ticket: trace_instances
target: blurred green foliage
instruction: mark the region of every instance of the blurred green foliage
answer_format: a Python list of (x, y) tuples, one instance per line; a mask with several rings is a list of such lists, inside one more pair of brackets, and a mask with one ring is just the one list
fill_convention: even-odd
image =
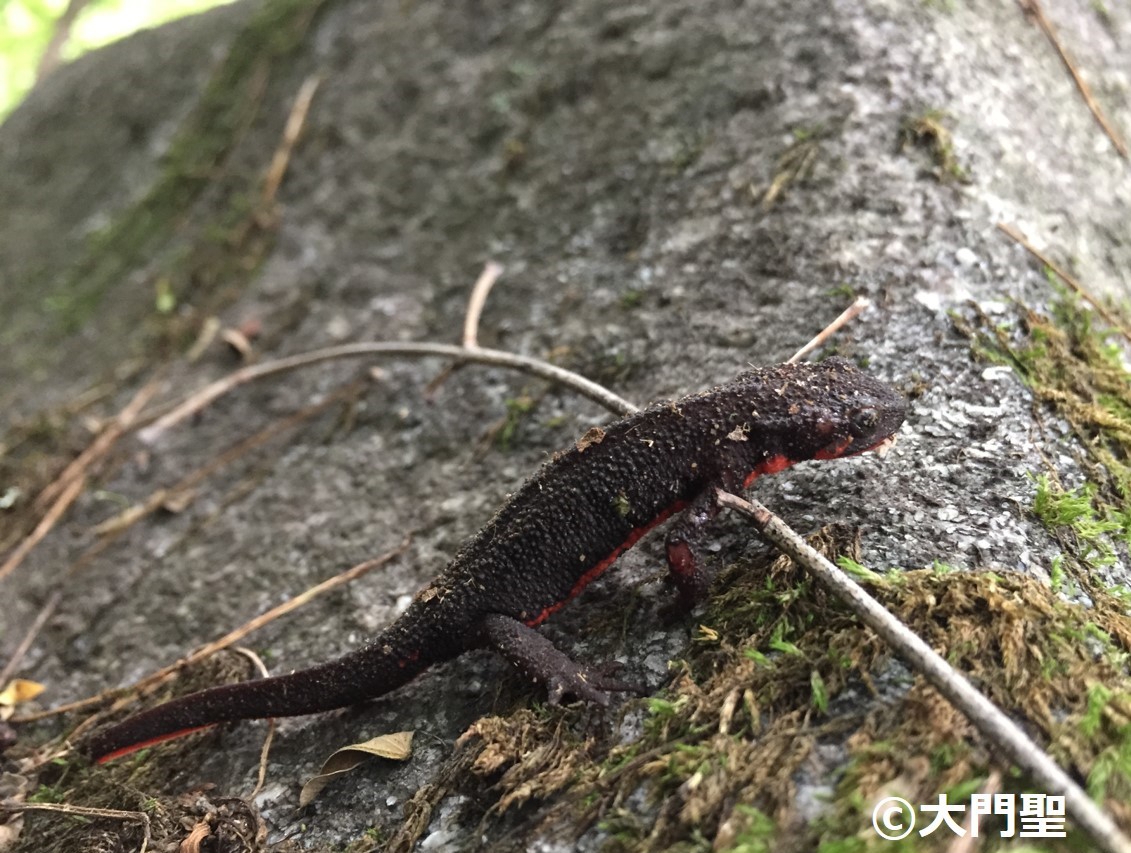
[(33, 87), (41, 59), (56, 33), (68, 7), (81, 6), (72, 24), (59, 34), (64, 37), (59, 53), (61, 65), (88, 51), (117, 40), (139, 30), (220, 5), (229, 0), (85, 0), (0, 0), (0, 121), (10, 113)]

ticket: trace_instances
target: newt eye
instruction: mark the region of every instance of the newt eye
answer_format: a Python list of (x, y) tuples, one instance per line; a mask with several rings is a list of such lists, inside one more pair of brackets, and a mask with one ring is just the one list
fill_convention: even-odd
[(877, 425), (879, 421), (879, 415), (877, 410), (871, 407), (859, 409), (852, 413), (851, 418), (852, 425), (857, 434), (865, 435), (871, 432)]

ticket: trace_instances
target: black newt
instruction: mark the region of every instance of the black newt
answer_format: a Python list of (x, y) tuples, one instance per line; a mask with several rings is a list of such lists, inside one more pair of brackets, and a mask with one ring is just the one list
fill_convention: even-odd
[(338, 659), (290, 674), (211, 688), (167, 702), (93, 734), (81, 748), (99, 762), (214, 724), (243, 719), (310, 714), (343, 707), (385, 694), (414, 678), (428, 667), (479, 646), (494, 647), (529, 676), (546, 684), (551, 703), (567, 695), (606, 705), (609, 692), (635, 689), (569, 659), (534, 629), (600, 575), (650, 529), (680, 510), (689, 510), (667, 537), (668, 564), (684, 605), (704, 595), (708, 581), (692, 546), (700, 528), (716, 514), (715, 489), (738, 491), (762, 474), (775, 473), (802, 460), (839, 458), (872, 449), (895, 433), (906, 415), (904, 397), (836, 357), (818, 364), (781, 365), (747, 371), (726, 385), (677, 400), (659, 403), (602, 428), (595, 428), (543, 466), (459, 552), (444, 571), (417, 595), (405, 613), (367, 645)]

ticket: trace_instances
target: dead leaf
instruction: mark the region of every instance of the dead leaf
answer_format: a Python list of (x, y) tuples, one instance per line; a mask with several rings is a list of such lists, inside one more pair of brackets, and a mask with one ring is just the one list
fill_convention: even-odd
[(211, 830), (207, 821), (201, 820), (194, 825), (188, 836), (183, 839), (178, 847), (178, 853), (201, 853), (202, 849), (202, 842), (211, 835)]
[(379, 736), (368, 741), (342, 748), (333, 753), (324, 763), (318, 774), (305, 783), (300, 794), (299, 807), (305, 807), (315, 799), (332, 779), (350, 771), (371, 757), (375, 756), (393, 760), (406, 760), (411, 754), (412, 731), (404, 731)]
[(16, 679), (11, 680), (2, 692), (0, 690), (0, 705), (11, 707), (31, 700), (43, 693), (46, 688), (40, 683), (24, 679)]

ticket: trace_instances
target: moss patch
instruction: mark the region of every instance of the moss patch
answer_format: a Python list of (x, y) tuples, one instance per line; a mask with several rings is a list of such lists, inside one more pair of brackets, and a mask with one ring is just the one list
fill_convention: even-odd
[[(236, 797), (212, 798), (206, 789), (186, 789), (181, 775), (169, 768), (197, 766), (202, 753), (214, 748), (214, 734), (174, 740), (157, 751), (143, 750), (102, 766), (91, 766), (76, 757), (54, 759), (36, 768), (37, 787), (29, 794), (28, 801), (57, 803), (78, 807), (145, 813), (149, 819), (149, 850), (174, 849), (192, 829), (214, 849), (237, 853), (266, 850), (266, 829), (255, 805)], [(71, 815), (54, 812), (28, 812), (22, 833), (11, 849), (12, 853), (68, 853), (79, 850), (139, 850), (145, 831), (139, 820)], [(231, 653), (222, 653), (183, 673), (178, 679), (149, 699), (151, 705), (195, 690), (248, 677), (246, 659)], [(137, 707), (131, 707), (101, 721), (121, 720)], [(61, 739), (42, 748), (41, 755), (61, 745)], [(295, 848), (289, 844), (271, 848), (281, 852)]]
[[(198, 307), (217, 286), (248, 277), (271, 244), (266, 236), (273, 227), (256, 202), (261, 170), (232, 169), (227, 164), (230, 154), (254, 126), (272, 70), (299, 48), (312, 19), (325, 0), (274, 0), (266, 3), (240, 31), (165, 155), (163, 173), (147, 193), (92, 239), (85, 259), (77, 264), (46, 304), (64, 332), (75, 332), (91, 318), (107, 290), (143, 267), (152, 286), (154, 313), (168, 313), (178, 300), (190, 296)], [(228, 200), (215, 207), (226, 210), (217, 221), (192, 224), (193, 207), (206, 192)], [(182, 247), (170, 248), (175, 239)]]
[(975, 341), (976, 352), (989, 359), (1010, 365), (1028, 386), (1039, 403), (1046, 404), (1067, 421), (1084, 452), (1080, 459), (1089, 481), (1075, 490), (1064, 487), (1052, 466), (1038, 477), (1034, 512), (1057, 535), (1079, 569), (1073, 573), (1083, 588), (1093, 593), (1090, 568), (1111, 562), (1131, 544), (1131, 374), (1124, 366), (1119, 345), (1113, 342), (1116, 333), (1097, 324), (1092, 312), (1085, 309), (1075, 297), (1061, 290), (1048, 316), (1025, 308), (1019, 329), (1013, 330), (993, 323), (980, 313), (972, 326), (959, 319), (958, 327)]
[(968, 183), (970, 178), (958, 161), (955, 153), (952, 134), (947, 126), (948, 118), (947, 114), (939, 110), (929, 110), (920, 114), (906, 118), (900, 127), (900, 145), (902, 150), (914, 147), (926, 150), (934, 165), (933, 174), (940, 183), (955, 182)]
[[(871, 830), (871, 809), (882, 797), (897, 793), (913, 803), (968, 802), (995, 768), (1002, 773), (1001, 793), (1030, 792), (1029, 781), (996, 762), (992, 752), (961, 714), (927, 685), (898, 666), (883, 643), (783, 557), (766, 566), (738, 565), (723, 574), (688, 655), (667, 692), (634, 706), (644, 719), (640, 736), (627, 744), (581, 732), (585, 710), (526, 711), (482, 721), (466, 734), (451, 761), (453, 786), (432, 798), (474, 791), (484, 813), (514, 815), (507, 839), (519, 848), (540, 835), (561, 838), (601, 827), (613, 851), (800, 850), (945, 850), (955, 837), (946, 830), (897, 848)], [(1001, 707), (1020, 718), (1064, 766), (1080, 777), (1126, 827), (1131, 821), (1131, 670), (1131, 621), (1112, 600), (1091, 609), (1063, 602), (1046, 586), (1025, 576), (951, 572), (937, 567), (885, 576), (860, 571), (873, 594), (964, 672)], [(834, 527), (810, 539), (826, 554), (855, 554), (854, 537)], [(1043, 841), (1047, 850), (1079, 849), (1080, 838)], [(823, 780), (840, 773), (836, 789), (821, 788)], [(522, 811), (534, 802), (550, 803), (547, 809)], [(989, 850), (997, 829), (985, 823)]]

